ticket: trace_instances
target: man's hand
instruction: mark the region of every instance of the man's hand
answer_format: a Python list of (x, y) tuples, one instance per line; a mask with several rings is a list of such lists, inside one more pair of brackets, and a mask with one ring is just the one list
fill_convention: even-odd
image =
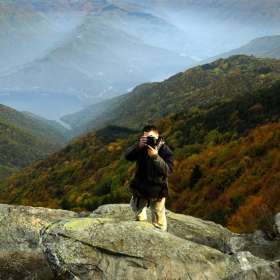
[(151, 146), (148, 145), (147, 148), (148, 146), (148, 154), (150, 157), (154, 157), (153, 156), (158, 154), (158, 151), (156, 146), (154, 150)]
[(147, 137), (146, 136), (142, 136), (140, 139), (139, 144), (139, 148), (143, 148), (143, 147), (147, 146)]

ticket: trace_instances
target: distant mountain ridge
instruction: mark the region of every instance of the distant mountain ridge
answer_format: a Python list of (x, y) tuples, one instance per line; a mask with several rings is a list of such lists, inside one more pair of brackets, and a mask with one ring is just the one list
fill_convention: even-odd
[(11, 1), (5, 1), (7, 5), (0, 1), (1, 12), (0, 19), (0, 23), (1, 27), (0, 31), (1, 39), (0, 45), (1, 55), (1, 61), (0, 72), (5, 71), (34, 59), (37, 56), (41, 54), (60, 39), (65, 31), (62, 27), (57, 24), (38, 11), (26, 11), (26, 9), (16, 9), (10, 6)]
[(216, 60), (219, 58), (226, 58), (232, 55), (240, 54), (253, 55), (257, 57), (269, 58), (273, 58), (280, 59), (280, 36), (265, 36), (263, 37), (257, 38), (253, 40), (247, 44), (239, 48), (230, 51), (225, 53), (220, 54), (209, 59), (204, 60), (199, 63), (203, 64), (208, 63)]
[[(27, 113), (22, 114), (5, 106), (1, 105), (0, 115), (0, 119), (8, 124), (4, 126), (12, 125), (39, 138), (45, 143), (40, 146), (45, 146), (39, 154), (32, 158), (33, 160), (47, 155), (70, 141), (70, 137), (73, 139), (92, 130), (95, 131), (102, 127), (111, 126), (123, 126), (136, 131), (140, 131), (143, 126), (148, 123), (153, 123), (171, 114), (175, 114), (183, 110), (196, 110), (196, 108), (211, 106), (216, 103), (228, 101), (247, 92), (255, 89), (268, 87), (279, 81), (279, 60), (271, 59), (256, 58), (252, 56), (235, 55), (225, 59), (219, 59), (211, 63), (195, 67), (188, 70), (184, 73), (179, 73), (164, 81), (159, 83), (146, 83), (136, 87), (132, 92), (92, 105), (81, 111), (73, 115), (66, 116), (62, 119), (73, 127), (71, 132), (55, 123), (47, 122), (31, 114)], [(28, 136), (17, 137), (18, 144), (12, 145), (21, 145), (20, 142), (28, 142), (30, 146), (25, 148), (27, 150), (38, 145), (24, 140)], [(10, 150), (9, 140), (4, 152)], [(2, 167), (8, 168), (7, 161)], [(5, 128), (14, 132), (15, 128)], [(15, 161), (17, 157), (15, 153), (12, 157)], [(25, 164), (33, 162), (28, 159)], [(111, 139), (107, 133), (106, 138)], [(7, 175), (12, 173), (6, 171)], [(24, 166), (21, 162), (20, 167)], [(102, 142), (106, 142), (105, 138)]]
[[(78, 6), (70, 13), (78, 15), (79, 20), (69, 18), (67, 13), (62, 14), (61, 18), (55, 18), (47, 9), (52, 9), (47, 2), (45, 10), (37, 4), (33, 7), (38, 9), (38, 13), (61, 25), (60, 29), (64, 31), (64, 36), (58, 41), (53, 43), (51, 47), (36, 58), (3, 73), (0, 77), (0, 91), (38, 92), (39, 91), (70, 94), (78, 96), (84, 105), (115, 96), (126, 91), (126, 89), (149, 80), (160, 72), (166, 75), (179, 71), (195, 61), (185, 56), (181, 56), (173, 51), (148, 44), (143, 41), (141, 37), (156, 38), (155, 34), (166, 41), (174, 41), (174, 37), (182, 41), (179, 36), (185, 41), (189, 39), (183, 32), (177, 37), (180, 32), (176, 27), (154, 16), (144, 17), (135, 16), (136, 12), (133, 7), (124, 8), (104, 5), (94, 8), (93, 12), (86, 11), (81, 19)], [(10, 44), (14, 44), (7, 34), (2, 40), (11, 40)], [(65, 20), (70, 30), (64, 30)], [(134, 27), (140, 24), (142, 31)], [(166, 32), (166, 28), (170, 28), (170, 36)]]
[[(280, 25), (274, 24), (280, 20), (279, 3), (272, 1), (223, 1), (219, 0), (211, 1), (142, 1), (128, 0), (108, 1), (104, 0), (78, 1), (29, 1), (28, 5), (22, 0), (16, 2), (1, 0), (0, 5), (4, 13), (0, 15), (1, 31), (0, 56), (1, 62), (0, 91), (5, 92), (9, 91), (34, 92), (40, 91), (69, 94), (78, 96), (83, 104), (87, 105), (125, 93), (127, 89), (146, 82), (153, 81), (159, 75), (162, 79), (191, 67), (197, 59), (201, 60), (236, 48), (257, 37), (271, 35), (280, 35)], [(273, 51), (270, 57), (275, 55)]]
[(239, 47), (246, 44), (253, 39), (269, 35), (279, 35), (279, 11), (280, 3), (277, 1), (256, 1), (244, 0), (246, 1), (224, 0), (207, 1), (201, 0), (195, 1), (191, 0), (183, 1), (178, 0), (174, 1), (162, 0), (148, 0), (141, 2), (133, 0), (120, 0), (118, 2), (136, 4), (145, 6), (147, 10), (153, 10), (154, 14), (158, 15), (169, 20), (193, 38), (195, 38), (197, 43), (204, 47), (209, 52), (204, 54), (200, 53), (201, 59), (214, 56)]
[(243, 93), (253, 90), (257, 88), (266, 87), (270, 84), (280, 79), (279, 60), (256, 58), (252, 56), (238, 55), (234, 55), (225, 59), (219, 59), (211, 63), (198, 66), (192, 68), (183, 73), (179, 73), (160, 83), (149, 83), (143, 84), (135, 88), (132, 92), (98, 104), (94, 104), (87, 108), (72, 115), (62, 117), (62, 120), (72, 126), (74, 134), (85, 132), (89, 130), (93, 130), (111, 124), (129, 127), (135, 129), (139, 129), (147, 123), (152, 123), (161, 118), (184, 109), (191, 109), (195, 107), (208, 106), (218, 102), (233, 98)]

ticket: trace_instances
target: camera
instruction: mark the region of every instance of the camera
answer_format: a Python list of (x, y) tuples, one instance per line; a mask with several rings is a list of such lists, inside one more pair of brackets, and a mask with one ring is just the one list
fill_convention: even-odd
[(148, 136), (147, 139), (147, 145), (152, 146), (150, 147), (155, 148), (157, 145), (157, 139), (153, 136)]

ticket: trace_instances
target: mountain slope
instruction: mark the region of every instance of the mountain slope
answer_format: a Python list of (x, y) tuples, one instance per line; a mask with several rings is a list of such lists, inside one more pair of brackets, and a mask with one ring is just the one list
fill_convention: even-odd
[(162, 48), (179, 53), (183, 53), (190, 57), (191, 53), (190, 48), (194, 50), (195, 48), (197, 52), (204, 52), (203, 48), (185, 32), (178, 28), (169, 21), (161, 18), (161, 16), (155, 16), (153, 13), (154, 11), (150, 9), (146, 9), (145, 4), (136, 6), (133, 11), (125, 2), (121, 5), (116, 5), (112, 4), (107, 6), (102, 9), (102, 14), (100, 14), (103, 20), (117, 27), (121, 30), (135, 37), (141, 38), (146, 44), (156, 47)]
[(7, 106), (0, 104), (0, 119), (5, 122), (9, 123), (18, 127), (25, 131), (30, 133), (53, 145), (54, 147), (58, 148), (66, 144), (68, 139), (71, 135), (70, 132), (61, 126), (58, 126), (57, 129), (52, 126), (41, 119), (35, 117), (27, 113), (22, 113)]
[(151, 80), (162, 79), (189, 68), (195, 62), (190, 56), (198, 60), (215, 55), (238, 47), (257, 37), (279, 34), (279, 3), (272, 1), (201, 1), (142, 1), (128, 0), (87, 2), (82, 0), (76, 1), (30, 1), (28, 5), (22, 0), (15, 2), (1, 0), (3, 11), (0, 18), (3, 25), (1, 43), (3, 56), (1, 61), (5, 62), (2, 70), (6, 70), (0, 77), (0, 91), (18, 90), (24, 92), (45, 91), (78, 95), (85, 106), (121, 94), (129, 88)]
[(30, 117), (46, 124), (52, 128), (53, 128), (56, 130), (56, 134), (57, 132), (61, 133), (61, 139), (64, 144), (66, 140), (72, 136), (71, 131), (64, 126), (57, 122), (52, 120), (48, 120), (39, 116), (34, 114), (27, 111), (20, 112)]
[(39, 138), (32, 134), (10, 123), (5, 122), (0, 119), (0, 152), (1, 156), (0, 163), (0, 181), (2, 182), (6, 177), (18, 172), (19, 170), (33, 162), (38, 158), (42, 158), (46, 156), (52, 152), (56, 150), (54, 144), (52, 144)]
[[(90, 13), (86, 13), (76, 26), (71, 29), (58, 43), (53, 45), (49, 50), (31, 62), (20, 66), (4, 73), (0, 77), (0, 90), (5, 91), (16, 90), (20, 92), (32, 92), (36, 91), (55, 92), (76, 95), (81, 99), (84, 105), (91, 104), (106, 98), (110, 98), (126, 91), (126, 89), (149, 80), (159, 73), (170, 75), (184, 69), (195, 61), (185, 56), (181, 56), (175, 52), (149, 44), (149, 38), (154, 38), (156, 34), (163, 39), (162, 45), (171, 40), (171, 35), (166, 36), (165, 29), (170, 29), (174, 34), (172, 40), (177, 39), (184, 43), (187, 39), (184, 33), (174, 26), (150, 14), (144, 14), (146, 17), (138, 16), (140, 12), (131, 7), (126, 9), (109, 5), (100, 10)], [(140, 38), (146, 34), (146, 43)], [(140, 29), (135, 28), (140, 25)]]
[(4, 71), (32, 60), (37, 56), (41, 54), (61, 38), (65, 30), (60, 26), (46, 17), (45, 15), (37, 11), (30, 12), (25, 9), (15, 9), (2, 4), (0, 0), (1, 9), (0, 22), (1, 27), (0, 32), (1, 39), (0, 46), (1, 51), (0, 56), (1, 63), (0, 68), (0, 72)]
[(0, 156), (0, 181), (14, 173), (17, 173), (21, 169), (37, 159), (45, 157), (49, 154), (57, 150), (62, 146), (66, 144), (70, 136), (69, 132), (65, 131), (61, 132), (52, 125), (48, 124), (43, 121), (19, 112), (0, 103)]
[(163, 82), (146, 84), (137, 87), (130, 93), (102, 103), (98, 111), (96, 109), (99, 104), (81, 111), (73, 115), (62, 117), (63, 121), (72, 124), (74, 135), (89, 130), (93, 130), (104, 125), (113, 124), (139, 129), (148, 123), (152, 123), (160, 118), (179, 111), (183, 109), (190, 109), (193, 107), (210, 105), (220, 101), (230, 99), (243, 93), (275, 83), (279, 78), (279, 71), (280, 60), (263, 59), (241, 55), (237, 55), (224, 59), (219, 59), (214, 62), (192, 68), (183, 73), (179, 73), (168, 79)]
[(194, 38), (198, 44), (208, 49), (208, 53), (197, 53), (197, 56), (203, 57), (207, 54), (208, 57), (231, 50), (243, 45), (256, 38), (269, 35), (279, 35), (280, 31), (280, 16), (279, 12), (280, 4), (278, 1), (253, 1), (247, 0), (243, 1), (229, 0), (226, 1), (222, 0), (207, 1), (201, 0), (195, 1), (191, 0), (185, 1), (173, 1), (161, 0), (155, 1), (147, 0), (143, 3), (133, 0), (120, 0), (123, 2), (136, 3), (145, 6), (149, 9), (153, 9), (155, 14), (159, 13), (163, 19), (165, 18), (186, 32)]
[[(267, 231), (266, 224), (262, 222), (265, 214), (279, 212), (279, 181), (280, 177), (279, 162), (280, 156), (279, 147), (280, 116), (279, 97), (280, 83), (274, 85), (264, 89), (251, 92), (232, 100), (207, 108), (197, 108), (191, 111), (185, 110), (161, 119), (156, 123), (169, 145), (173, 149), (176, 163), (174, 171), (169, 180), (171, 189), (167, 204), (168, 208), (174, 211), (191, 215), (218, 222), (240, 232), (247, 230), (251, 232), (257, 228)], [(128, 191), (129, 182), (133, 175), (134, 165), (124, 159), (123, 152), (126, 147), (139, 140), (140, 134), (133, 134), (128, 138), (130, 132), (122, 128), (116, 128), (115, 132), (124, 130), (123, 139), (110, 143), (106, 141), (106, 133), (114, 132), (111, 127), (102, 131), (91, 132), (75, 141), (47, 158), (36, 162), (26, 168), (20, 173), (0, 185), (0, 195), (2, 203), (25, 204), (40, 206), (79, 210), (92, 210), (102, 204), (111, 203), (128, 202), (131, 195)], [(268, 209), (263, 212), (261, 207), (264, 203)], [(243, 219), (238, 226), (237, 220)], [(241, 212), (245, 208), (247, 212)]]
[(219, 58), (226, 58), (232, 55), (238, 54), (253, 55), (257, 57), (268, 58), (274, 58), (279, 59), (280, 57), (280, 36), (266, 36), (264, 37), (256, 38), (247, 44), (239, 48), (230, 51), (225, 53), (223, 53), (205, 60), (201, 61), (202, 64), (211, 62), (218, 59)]
[[(47, 1), (39, 0), (41, 1), (29, 1), (29, 5), (36, 11), (42, 12), (53, 20), (70, 22), (76, 18), (80, 18), (86, 14), (99, 12), (105, 7), (112, 5), (124, 7), (133, 8), (133, 12), (140, 12), (142, 17), (147, 13), (165, 20), (180, 28), (191, 39), (186, 42), (185, 48), (192, 48), (192, 44), (187, 44), (190, 42), (202, 46), (197, 53), (193, 47), (192, 56), (201, 56), (205, 58), (211, 56), (239, 47), (258, 37), (269, 35), (279, 35), (279, 24), (280, 17), (278, 1), (274, 1), (226, 0), (228, 1), (220, 0), (209, 1), (201, 0), (196, 1), (190, 0), (185, 1), (147, 0), (143, 1), (133, 0), (117, 0), (111, 1), (97, 0), (89, 2), (81, 0), (79, 1), (72, 1), (70, 5), (68, 0), (58, 1), (49, 0)], [(5, 3), (8, 7), (21, 8), (26, 8), (25, 2), (20, 0), (15, 3), (13, 2), (1, 0), (0, 3)], [(208, 50), (208, 54), (204, 51)]]
[(262, 57), (275, 58), (280, 59), (280, 46), (277, 47), (262, 54)]

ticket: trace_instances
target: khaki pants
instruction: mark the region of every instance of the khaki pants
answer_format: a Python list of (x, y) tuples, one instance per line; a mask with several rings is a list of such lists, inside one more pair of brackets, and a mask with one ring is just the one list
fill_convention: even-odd
[[(165, 198), (163, 198), (160, 202), (154, 201), (150, 201), (150, 208), (152, 216), (152, 222), (154, 226), (161, 229), (165, 231), (167, 230), (167, 223), (165, 211)], [(134, 197), (132, 197), (130, 203), (131, 206), (134, 213), (135, 219), (135, 220), (140, 221), (147, 221), (146, 206), (148, 202), (148, 200), (142, 197), (137, 197), (137, 199), (134, 199)], [(139, 198), (139, 203), (138, 201)]]

